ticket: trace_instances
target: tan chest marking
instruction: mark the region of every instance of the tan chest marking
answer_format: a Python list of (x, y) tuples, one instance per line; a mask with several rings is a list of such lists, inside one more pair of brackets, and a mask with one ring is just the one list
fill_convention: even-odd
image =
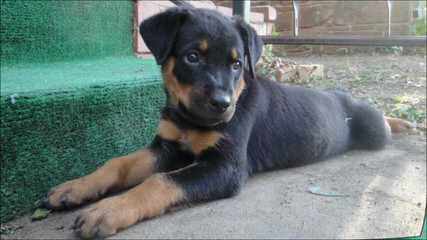
[(202, 151), (215, 146), (218, 142), (223, 136), (222, 134), (216, 131), (209, 131), (187, 130), (182, 130), (177, 127), (174, 123), (168, 120), (161, 120), (159, 124), (158, 135), (164, 139), (179, 142), (184, 147), (191, 150), (196, 155), (200, 154)]

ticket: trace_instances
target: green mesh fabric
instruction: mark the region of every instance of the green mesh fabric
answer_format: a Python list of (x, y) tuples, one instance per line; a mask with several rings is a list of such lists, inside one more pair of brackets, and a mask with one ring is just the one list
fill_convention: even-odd
[(153, 59), (140, 60), (132, 56), (132, 1), (1, 1), (1, 39), (0, 130), (0, 162), (1, 166), (0, 211), (0, 222), (5, 222), (29, 211), (32, 207), (34, 202), (45, 194), (49, 188), (70, 179), (87, 174), (110, 158), (128, 153), (144, 146), (151, 140), (156, 128), (160, 109), (164, 102), (164, 97), (159, 69)]
[(7, 1), (1, 0), (1, 20), (0, 24), (1, 34), (1, 58), (2, 64), (9, 63), (34, 62), (46, 62), (62, 60), (77, 59), (91, 57), (130, 55), (132, 51), (132, 30), (133, 6), (131, 1), (12, 1)]
[(78, 61), (69, 61), (65, 62), (24, 64), (18, 65), (2, 65), (1, 69), (2, 83), (0, 87), (2, 95), (11, 95), (20, 93), (25, 95), (36, 94), (55, 91), (56, 92), (93, 87), (110, 84), (112, 85), (121, 84), (134, 84), (144, 82), (159, 81), (159, 68), (153, 59), (140, 60), (132, 56), (124, 56), (122, 57), (108, 57), (97, 59), (85, 59)]
[(112, 157), (126, 154), (147, 144), (152, 138), (156, 128), (160, 109), (164, 102), (162, 87), (159, 80), (158, 68), (153, 60), (141, 60), (131, 57), (71, 63), (59, 63), (24, 67), (1, 67), (2, 78), (1, 111), (1, 139), (0, 160), (1, 164), (0, 221), (4, 222), (28, 211), (36, 200), (44, 195), (50, 187), (68, 180), (88, 173)]

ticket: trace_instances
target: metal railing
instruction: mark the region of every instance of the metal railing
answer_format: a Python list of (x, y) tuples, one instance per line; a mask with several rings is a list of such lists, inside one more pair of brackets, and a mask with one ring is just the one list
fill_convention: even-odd
[[(300, 0), (292, 0), (293, 18), (293, 36), (261, 36), (265, 44), (309, 45), (344, 45), (367, 46), (426, 46), (426, 36), (393, 36), (391, 30), (392, 20), (393, 1), (389, 0), (385, 1), (388, 11), (388, 28), (386, 36), (382, 37), (354, 36), (312, 37), (301, 37), (299, 34), (299, 24), (301, 19), (300, 14)], [(250, 12), (243, 10), (250, 8), (250, 1), (235, 1), (233, 3), (233, 14), (240, 15), (246, 20), (248, 20)]]

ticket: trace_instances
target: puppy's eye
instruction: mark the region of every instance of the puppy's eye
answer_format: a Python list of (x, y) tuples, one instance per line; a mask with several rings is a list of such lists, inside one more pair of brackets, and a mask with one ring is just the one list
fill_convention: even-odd
[(240, 61), (237, 61), (232, 64), (232, 68), (235, 70), (239, 70), (241, 68), (242, 64)]
[(195, 52), (191, 52), (193, 53), (189, 53), (186, 57), (186, 60), (190, 63), (198, 63), (199, 61), (199, 55)]

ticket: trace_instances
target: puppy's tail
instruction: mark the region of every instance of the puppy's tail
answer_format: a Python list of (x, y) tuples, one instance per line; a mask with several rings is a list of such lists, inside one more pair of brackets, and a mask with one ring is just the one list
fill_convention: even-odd
[(414, 131), (416, 127), (415, 124), (409, 122), (398, 118), (395, 118), (384, 116), (384, 119), (387, 130), (391, 133), (402, 133)]

